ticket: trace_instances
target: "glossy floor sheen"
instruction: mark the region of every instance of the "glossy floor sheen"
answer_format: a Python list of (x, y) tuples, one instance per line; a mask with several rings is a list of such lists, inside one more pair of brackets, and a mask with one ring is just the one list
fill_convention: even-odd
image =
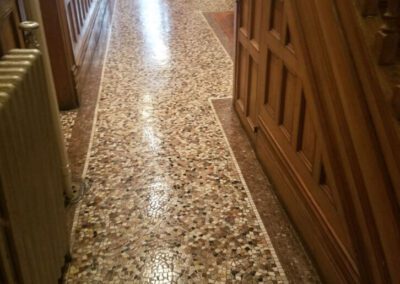
[(112, 33), (105, 68), (94, 136), (87, 175), (91, 182), (91, 188), (82, 201), (78, 213), (74, 234), (73, 255), (74, 259), (67, 275), (67, 283), (285, 283), (286, 277), (245, 187), (209, 103), (208, 98), (225, 97), (232, 93), (232, 62), (206, 23), (202, 12), (229, 10), (224, 0), (117, 0)]

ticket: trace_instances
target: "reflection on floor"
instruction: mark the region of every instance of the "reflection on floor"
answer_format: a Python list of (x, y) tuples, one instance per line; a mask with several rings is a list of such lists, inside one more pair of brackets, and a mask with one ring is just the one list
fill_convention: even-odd
[(92, 182), (91, 188), (80, 204), (74, 231), (73, 260), (67, 276), (67, 283), (285, 283), (287, 279), (232, 156), (209, 103), (209, 98), (222, 98), (232, 93), (232, 62), (214, 36), (201, 12), (223, 12), (231, 9), (224, 0), (119, 0), (116, 4), (112, 35), (105, 67), (96, 125), (87, 176)]

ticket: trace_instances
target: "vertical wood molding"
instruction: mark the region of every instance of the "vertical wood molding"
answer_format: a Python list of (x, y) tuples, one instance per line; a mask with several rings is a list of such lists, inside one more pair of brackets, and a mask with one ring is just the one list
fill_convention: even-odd
[(73, 69), (75, 65), (75, 61), (72, 50), (72, 45), (70, 40), (65, 8), (62, 1), (39, 0), (42, 16), (43, 14), (43, 23), (49, 51), (50, 60), (52, 68), (58, 101), (60, 107), (62, 110), (75, 108), (79, 106), (79, 101)]

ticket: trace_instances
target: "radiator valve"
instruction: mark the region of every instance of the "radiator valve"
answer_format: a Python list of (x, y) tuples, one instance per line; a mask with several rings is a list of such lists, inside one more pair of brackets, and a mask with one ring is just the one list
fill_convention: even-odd
[(22, 21), (19, 26), (22, 31), (23, 31), (24, 35), (25, 44), (27, 48), (33, 48), (38, 49), (40, 46), (37, 40), (36, 33), (39, 27), (39, 23), (32, 21)]

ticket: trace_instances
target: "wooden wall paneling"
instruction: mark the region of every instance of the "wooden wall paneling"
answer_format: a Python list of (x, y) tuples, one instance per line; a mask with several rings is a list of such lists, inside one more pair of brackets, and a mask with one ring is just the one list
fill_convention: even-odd
[(251, 20), (251, 24), (250, 35), (249, 37), (253, 46), (255, 50), (259, 51), (260, 38), (261, 34), (261, 25), (260, 25), (262, 14), (262, 0), (253, 0), (251, 8), (251, 12), (252, 12), (250, 20)]
[[(353, 37), (346, 34), (347, 41), (348, 40), (357, 70), (360, 74), (360, 78), (365, 95), (366, 102), (372, 119), (383, 154), (391, 180), (394, 185), (394, 189), (398, 204), (400, 204), (400, 171), (400, 151), (397, 150), (400, 148), (400, 120), (396, 113), (387, 111), (388, 105), (396, 101), (399, 97), (398, 90), (398, 86), (394, 86), (384, 81), (388, 79), (380, 72), (385, 69), (376, 65), (374, 61), (368, 60), (372, 53), (368, 49), (368, 45), (360, 30), (355, 23), (357, 19), (354, 15), (355, 11), (352, 5), (347, 13), (353, 14), (353, 18), (345, 17), (346, 22), (344, 25), (349, 28), (348, 30), (354, 33)], [(355, 53), (357, 47), (359, 51)], [(342, 2), (339, 3), (343, 6)]]
[(82, 26), (84, 23), (85, 16), (83, 14), (82, 8), (82, 4), (83, 0), (79, 1), (75, 1), (77, 7), (79, 18), (80, 25)]
[[(288, 0), (262, 0), (261, 14), (252, 10), (257, 1), (243, 1), (239, 3), (237, 38), (235, 108), (256, 150), (257, 155), (271, 177), (279, 195), (317, 262), (326, 281), (333, 283), (355, 282), (399, 283), (400, 243), (399, 199), (400, 185), (400, 139), (399, 124), (391, 110), (387, 86), (382, 84), (373, 55), (363, 37), (354, 4), (349, 1), (316, 0), (310, 1)], [(258, 44), (252, 42), (252, 32), (258, 24), (261, 28)], [(364, 6), (364, 13), (374, 13), (374, 1), (368, 1), (371, 5)]]
[(99, 35), (102, 29), (108, 30), (110, 28), (103, 25), (104, 21), (103, 17), (107, 15), (105, 11), (112, 13), (112, 0), (66, 0), (58, 1), (40, 0), (41, 4), (46, 33), (50, 54), (59, 103), (61, 109), (70, 109), (79, 106), (80, 96), (81, 90), (84, 83), (94, 53), (95, 53)]
[[(318, 96), (310, 84), (314, 79), (306, 69), (298, 24), (291, 7), (291, 1), (273, 0), (263, 1), (262, 18), (259, 23), (262, 28), (258, 56), (258, 84), (256, 92), (248, 92), (252, 81), (248, 79), (252, 72), (250, 68), (240, 68), (246, 65), (246, 56), (242, 57), (240, 55), (251, 50), (246, 31), (241, 24), (238, 29), (238, 50), (236, 75), (238, 87), (235, 96), (235, 104), (237, 112), (255, 147), (260, 160), (270, 174), (279, 194), (307, 243), (312, 244), (310, 247), (325, 276), (333, 282), (355, 281), (359, 278), (355, 256), (354, 239), (348, 229), (347, 211), (340, 188), (348, 182), (338, 170), (335, 155), (331, 150), (330, 132), (325, 128), (325, 116), (319, 109)], [(253, 101), (255, 94), (257, 109), (246, 112), (248, 108), (240, 106)], [(256, 119), (252, 119), (257, 129), (255, 134), (251, 132), (252, 126), (249, 120), (256, 111)], [(238, 23), (246, 23), (250, 21), (238, 19)], [(248, 15), (242, 11), (239, 16)], [(244, 12), (249, 9), (244, 5)]]
[(102, 34), (110, 32), (111, 27), (107, 23), (108, 19), (112, 16), (112, 10), (114, 6), (114, 1), (106, 0), (108, 1), (102, 1), (97, 5), (99, 5), (92, 17), (94, 17), (94, 20), (89, 31), (90, 31), (87, 37), (84, 48), (82, 52), (82, 56), (79, 62), (79, 71), (76, 76), (78, 89), (81, 90), (86, 80), (86, 76), (89, 74), (91, 66), (91, 62), (94, 56), (97, 51), (98, 46), (98, 42)]
[[(399, 176), (398, 160), (394, 163), (393, 158), (399, 155), (399, 137), (395, 134), (399, 127), (388, 110), (389, 104), (384, 100), (385, 96), (377, 76), (376, 67), (372, 65), (371, 54), (367, 50), (367, 46), (361, 35), (361, 31), (354, 6), (344, 1), (338, 1), (335, 12), (329, 8), (329, 4), (324, 1), (314, 3), (318, 10), (327, 20), (335, 19), (338, 14), (343, 22), (339, 25), (328, 25), (329, 21), (321, 23), (321, 29), (326, 33), (341, 31), (340, 33), (324, 39), (332, 67), (332, 72), (340, 88), (338, 94), (339, 102), (337, 108), (341, 108), (349, 134), (347, 145), (356, 159), (352, 160), (352, 173), (357, 175), (365, 183), (355, 191), (353, 200), (361, 205), (362, 211), (358, 217), (360, 222), (365, 219), (369, 222), (362, 235), (364, 242), (371, 242), (372, 252), (377, 258), (369, 263), (369, 269), (375, 272), (378, 281), (383, 281), (396, 283), (400, 282), (400, 273), (398, 269), (400, 257), (399, 202), (396, 202), (396, 194), (400, 187), (398, 180)], [(373, 264), (375, 260), (379, 265)]]
[[(375, 205), (380, 203), (379, 199), (385, 198), (384, 190), (388, 186), (383, 184), (379, 186), (369, 183), (369, 186), (372, 186), (374, 192), (378, 194), (374, 199), (368, 201), (366, 186), (365, 182), (362, 177), (362, 171), (366, 173), (370, 171), (361, 170), (357, 164), (357, 156), (354, 152), (355, 148), (362, 149), (363, 148), (366, 141), (373, 141), (369, 135), (365, 135), (363, 138), (365, 142), (361, 142), (361, 140), (357, 146), (352, 146), (346, 150), (343, 150), (344, 154), (344, 160), (350, 159), (349, 164), (351, 165), (345, 170), (347, 170), (345, 174), (349, 175), (352, 171), (354, 176), (352, 178), (355, 185), (353, 188), (349, 187), (349, 192), (354, 196), (348, 196), (347, 200), (353, 200), (354, 202), (353, 207), (357, 208), (358, 214), (356, 215), (348, 215), (349, 219), (357, 217), (358, 222), (357, 226), (361, 226), (354, 233), (358, 235), (358, 243), (363, 243), (363, 247), (358, 250), (361, 255), (359, 258), (360, 265), (363, 261), (368, 260), (365, 264), (368, 268), (363, 267), (362, 271), (373, 274), (366, 279), (375, 279), (376, 282), (386, 282), (388, 281), (386, 269), (381, 266), (384, 264), (384, 257), (380, 248), (379, 250), (381, 240), (377, 236), (377, 232), (375, 231), (373, 223), (375, 218), (369, 208), (371, 206), (371, 202)], [(330, 117), (334, 118), (341, 123), (336, 129), (338, 137), (343, 137), (343, 141), (335, 143), (338, 145), (343, 145), (350, 144), (353, 135), (360, 131), (352, 132), (349, 128), (349, 121), (342, 118), (346, 117), (346, 113), (342, 110), (338, 110), (343, 107), (343, 103), (338, 100), (339, 94), (335, 98), (335, 102), (330, 102), (330, 108), (335, 109)], [(320, 75), (322, 65), (329, 66), (330, 62), (326, 60), (329, 58), (329, 53), (317, 59), (315, 55), (309, 57), (313, 59), (315, 65), (319, 66), (319, 72), (315, 73)], [(337, 48), (336, 52), (340, 50), (344, 51), (343, 47), (339, 48), (335, 45), (343, 44), (343, 40), (337, 38), (333, 41), (322, 48), (324, 50), (329, 50), (328, 46)], [(341, 90), (334, 91), (337, 93), (342, 92), (346, 93), (346, 91), (353, 94), (359, 93), (360, 88), (354, 92), (354, 89), (350, 91), (346, 89), (348, 84), (344, 83), (345, 81), (335, 84), (341, 88)], [(386, 228), (390, 228), (394, 230), (388, 234), (396, 238), (398, 234), (396, 231), (396, 221)], [(318, 42), (315, 37), (315, 28), (311, 37), (311, 24), (308, 31), (310, 43)], [(373, 162), (377, 171), (375, 174), (381, 174), (383, 169), (385, 173), (384, 167), (378, 168), (383, 164)], [(373, 150), (365, 151), (363, 155), (370, 158), (375, 155), (376, 148)], [(355, 70), (347, 65), (345, 69), (340, 71), (340, 74), (345, 73), (349, 76), (349, 70)], [(347, 103), (347, 107), (364, 106), (360, 101), (356, 103), (354, 102), (350, 104)], [(359, 82), (359, 79), (351, 79), (347, 77), (346, 81)], [(326, 90), (325, 94), (332, 93), (335, 88), (336, 87)], [(362, 122), (363, 126), (373, 125), (369, 122), (366, 121)], [(386, 213), (388, 218), (380, 218), (389, 220), (392, 218), (390, 213)], [(389, 202), (386, 212), (390, 211), (392, 207)], [(353, 95), (351, 99), (358, 98), (359, 100), (362, 96)], [(363, 66), (363, 70), (367, 69), (368, 64)], [(322, 97), (325, 98), (330, 98), (329, 94)], [(334, 111), (341, 113), (335, 116)], [(370, 163), (363, 163), (364, 166), (368, 166)], [(392, 246), (393, 251), (396, 251), (394, 244)], [(319, 23), (314, 23), (313, 26), (321, 24)], [(330, 30), (329, 33), (338, 32)], [(341, 55), (341, 58), (346, 58), (346, 56)], [(382, 233), (387, 234), (383, 229)], [(352, 63), (352, 59), (347, 61)], [(353, 152), (349, 151), (353, 147)], [(366, 109), (362, 110), (365, 114)], [(332, 19), (335, 17), (331, 14)], [(326, 15), (324, 19), (328, 19)], [(357, 49), (357, 53), (361, 52)], [(336, 62), (337, 59), (331, 61)], [(320, 86), (321, 90), (324, 86)], [(321, 82), (328, 82), (326, 80)], [(342, 160), (342, 167), (344, 166)], [(326, 9), (325, 12), (330, 10)], [(332, 29), (333, 25), (329, 28)], [(320, 45), (318, 48), (321, 49)], [(352, 36), (353, 39), (354, 32)], [(362, 116), (357, 117), (361, 118)]]
[[(303, 185), (302, 194), (309, 205), (309, 209), (314, 215), (311, 221), (319, 225), (325, 235), (319, 241), (326, 244), (325, 250), (331, 253), (330, 258), (335, 258), (335, 262), (342, 262), (341, 277), (354, 278), (356, 274), (352, 257), (353, 251), (346, 225), (343, 209), (340, 203), (338, 205), (338, 188), (335, 184), (341, 179), (339, 175), (333, 171), (332, 162), (329, 153), (328, 133), (321, 125), (324, 119), (322, 115), (317, 113), (318, 106), (315, 94), (308, 85), (311, 78), (299, 67), (304, 66), (300, 47), (299, 36), (296, 20), (292, 14), (290, 1), (285, 1), (283, 10), (285, 14), (282, 20), (278, 22), (277, 15), (273, 16), (271, 36), (267, 34), (265, 37), (268, 47), (284, 61), (285, 68), (297, 76), (297, 88), (292, 88), (293, 92), (292, 96), (300, 94), (299, 98), (293, 99), (296, 107), (293, 111), (295, 127), (295, 136), (292, 144), (298, 156), (287, 156), (289, 168), (283, 170), (284, 172), (291, 171), (290, 167), (294, 168), (292, 173)], [(284, 139), (281, 135), (281, 131), (276, 130), (273, 134), (276, 143), (280, 143), (285, 155), (290, 155), (290, 148), (283, 149)], [(278, 93), (280, 97), (287, 98), (288, 82), (283, 82), (284, 92)], [(282, 11), (281, 6), (274, 5), (278, 16), (282, 17)], [(333, 270), (329, 273), (333, 278), (338, 272)], [(274, 25), (280, 28), (279, 34), (274, 26)], [(276, 43), (281, 43), (281, 48), (277, 47)], [(304, 233), (308, 228), (300, 228)], [(329, 186), (327, 185), (329, 176)], [(286, 199), (291, 198), (289, 195)]]
[(371, 15), (375, 15), (378, 13), (379, 9), (379, 4), (380, 0), (358, 0), (358, 4), (361, 8), (363, 15), (369, 16)]
[(96, 14), (96, 12), (99, 7), (100, 2), (105, 2), (103, 1), (92, 1), (88, 2), (87, 14), (82, 14), (82, 4), (83, 0), (65, 0), (65, 6), (68, 11), (67, 16), (68, 22), (70, 29), (71, 37), (74, 39), (72, 45), (74, 53), (75, 58), (78, 64), (81, 62), (87, 38), (90, 34)]
[(76, 28), (76, 32), (78, 33), (76, 35), (78, 38), (81, 33), (81, 28), (83, 25), (83, 21), (80, 19), (79, 14), (79, 10), (77, 0), (71, 0), (70, 2), (72, 5), (72, 10), (73, 20), (75, 24)]
[[(363, 243), (362, 236), (364, 234), (368, 234), (367, 230), (361, 234), (357, 226), (361, 226), (349, 216), (354, 216), (358, 213), (351, 209), (362, 210), (357, 203), (352, 203), (353, 196), (349, 195), (349, 190), (352, 186), (354, 188), (360, 186), (361, 178), (356, 178), (359, 182), (355, 184), (350, 181), (344, 184), (343, 188), (347, 190), (342, 191), (342, 201), (348, 211), (347, 216), (348, 216), (347, 221), (353, 226), (348, 226), (354, 230), (352, 230), (353, 242), (356, 248), (358, 261), (358, 269), (364, 272), (359, 275), (365, 281), (371, 281), (368, 279), (374, 279), (372, 270), (365, 268), (364, 264), (360, 265), (363, 260), (370, 258), (370, 256), (364, 254), (365, 252), (361, 244)], [(309, 55), (309, 58), (321, 67), (324, 66), (324, 71), (320, 74), (321, 70), (315, 73), (318, 78), (315, 82), (321, 87), (325, 89), (325, 97), (328, 93), (333, 98), (338, 91), (338, 87), (331, 76), (329, 79), (328, 75), (332, 73), (329, 69), (329, 65), (327, 61), (328, 56), (326, 53), (326, 48), (322, 47), (318, 37), (322, 37), (322, 33), (314, 29), (313, 42), (320, 50), (318, 54)], [(346, 160), (350, 158), (354, 160), (356, 157), (349, 156), (344, 159), (336, 158), (338, 171), (342, 170), (342, 175), (346, 175), (345, 171), (351, 170), (351, 165), (347, 167)], [(344, 114), (335, 113), (335, 104), (331, 102), (329, 110), (325, 109), (326, 114), (333, 117), (337, 115), (338, 117), (342, 118)], [(343, 140), (341, 141), (335, 141), (331, 145), (332, 151), (339, 154), (340, 153), (339, 146), (345, 144)], [(308, 24), (308, 28), (319, 26), (319, 24), (315, 22), (315, 19), (311, 19), (303, 24)], [(343, 134), (348, 132), (343, 123), (341, 127), (337, 126), (337, 131)], [(309, 11), (314, 11), (313, 7), (308, 6)], [(321, 102), (321, 109), (324, 108), (322, 100)], [(312, 46), (309, 42), (308, 49)], [(376, 262), (374, 266), (379, 266)], [(329, 128), (328, 124), (324, 127)], [(329, 131), (333, 133), (334, 129)], [(324, 84), (319, 83), (324, 81)], [(321, 88), (319, 91), (322, 94)], [(324, 73), (325, 78), (322, 77)]]
[(64, 110), (75, 108), (79, 106), (79, 101), (74, 74), (76, 64), (73, 54), (71, 40), (69, 36), (69, 30), (66, 15), (66, 10), (60, 1), (40, 0), (41, 10), (43, 19), (50, 59), (59, 107)]
[(239, 109), (241, 110), (240, 113), (245, 113), (247, 93), (246, 84), (247, 86), (248, 76), (245, 74), (248, 74), (248, 52), (244, 47), (242, 43), (242, 37), (245, 37), (244, 34), (247, 34), (247, 22), (249, 13), (248, 8), (249, 2), (247, 0), (241, 2), (237, 9), (237, 13), (239, 14), (237, 24), (237, 45), (236, 52), (237, 64), (236, 73), (237, 83), (236, 102)]
[[(354, 219), (357, 205), (352, 202), (352, 198), (349, 192), (349, 188), (358, 186), (351, 181), (343, 178), (336, 180), (338, 190), (338, 202), (340, 202), (345, 213), (347, 226), (348, 227), (354, 248), (354, 259), (357, 263), (354, 264), (356, 270), (363, 273), (356, 272), (356, 281), (370, 281), (367, 279), (371, 279), (370, 270), (366, 269), (363, 263), (365, 259), (372, 258), (372, 256), (364, 255), (360, 257), (360, 251), (363, 251), (364, 249), (360, 242), (360, 233), (357, 227), (359, 226)], [(311, 45), (303, 42), (303, 53), (306, 54), (305, 59), (302, 63), (302, 66), (310, 66), (310, 62), (308, 62), (308, 58), (313, 58), (322, 69), (318, 72), (313, 73), (310, 69), (305, 69), (305, 71), (310, 77), (314, 74), (314, 79), (311, 85), (315, 93), (322, 93), (322, 91), (315, 86), (318, 83), (322, 83), (326, 91), (325, 96), (334, 98), (337, 90), (337, 86), (335, 82), (323, 75), (327, 73), (329, 68), (328, 63), (323, 61), (327, 58), (326, 49), (321, 46), (317, 39), (323, 36), (319, 30), (314, 28), (312, 37), (315, 45), (313, 51), (317, 50), (320, 52), (313, 52), (309, 51)], [(319, 112), (319, 116), (324, 118), (321, 122), (323, 127), (330, 135), (326, 137), (326, 140), (331, 142), (328, 149), (327, 154), (331, 156), (332, 165), (339, 176), (346, 177), (345, 172), (350, 169), (338, 158), (340, 151), (338, 148), (340, 142), (333, 139), (332, 134), (334, 132), (327, 120), (328, 117), (337, 115), (342, 116), (339, 114), (332, 113), (324, 107), (324, 104), (322, 95), (315, 98), (315, 102), (319, 106), (315, 109)], [(309, 18), (306, 22), (309, 28), (314, 27), (319, 24), (313, 18)], [(307, 13), (316, 14), (316, 10), (306, 4), (308, 11)], [(340, 135), (345, 136), (346, 131), (343, 128)], [(306, 28), (299, 25), (299, 31)], [(349, 281), (347, 277), (344, 281)], [(295, 18), (299, 19), (300, 15)]]
[(248, 76), (245, 75), (248, 74), (248, 54), (247, 52), (241, 44), (239, 44), (237, 49), (238, 65), (237, 63), (238, 83), (236, 99), (237, 106), (239, 109), (241, 114), (244, 113), (246, 108), (247, 102), (246, 97), (247, 99), (247, 91), (246, 87), (248, 79)]
[(294, 114), (295, 100), (295, 95), (297, 90), (298, 82), (299, 81), (294, 74), (285, 67), (283, 74), (283, 86), (284, 90), (282, 92), (281, 101), (279, 105), (278, 114), (278, 124), (281, 125), (281, 128), (285, 135), (286, 135), (289, 142), (292, 140), (293, 130)]
[[(316, 214), (310, 208), (309, 202), (316, 199), (305, 194), (299, 194), (299, 191), (308, 193), (310, 188), (304, 189), (304, 185), (301, 180), (297, 177), (294, 170), (289, 176), (286, 172), (291, 165), (286, 158), (277, 144), (273, 143), (274, 134), (269, 132), (260, 131), (257, 138), (257, 147), (258, 157), (270, 177), (274, 186), (278, 191), (278, 195), (283, 203), (296, 227), (301, 233), (301, 235), (318, 266), (317, 267), (327, 283), (338, 283), (357, 282), (357, 271), (354, 271), (353, 265), (350, 257), (342, 257), (346, 253), (341, 243), (336, 244), (334, 241), (327, 241), (328, 238), (332, 239), (332, 233), (327, 228), (321, 227), (318, 223), (330, 224), (325, 220), (316, 220), (317, 216), (324, 219), (322, 213)], [(345, 274), (341, 270), (348, 270), (350, 266), (350, 271)], [(316, 209), (322, 204), (313, 204)], [(344, 258), (345, 264), (340, 260)], [(318, 190), (318, 186), (313, 188)]]
[(0, 56), (4, 55), (7, 51), (13, 48), (20, 48), (24, 46), (23, 39), (22, 35), (19, 29), (20, 19), (18, 9), (15, 2), (12, 0), (0, 0)]
[(256, 95), (258, 91), (259, 54), (260, 26), (261, 14), (263, 3), (263, 1), (255, 0), (244, 0), (239, 3), (237, 14), (241, 16), (238, 17), (237, 30), (237, 36), (236, 57), (238, 61), (238, 65), (236, 69), (236, 75), (237, 81), (236, 88), (235, 103), (240, 111), (238, 113), (243, 117), (242, 121), (248, 121), (243, 124), (249, 136), (253, 141), (255, 137), (254, 134), (257, 130), (256, 115)]
[(76, 65), (75, 76), (77, 89), (80, 91), (84, 83), (92, 57), (95, 52), (98, 40), (101, 32), (110, 28), (103, 25), (104, 21), (103, 17), (112, 12), (112, 8), (114, 1), (108, 0), (101, 0), (97, 1), (87, 0), (63, 0), (67, 14), (66, 13), (72, 45), (73, 54)]

